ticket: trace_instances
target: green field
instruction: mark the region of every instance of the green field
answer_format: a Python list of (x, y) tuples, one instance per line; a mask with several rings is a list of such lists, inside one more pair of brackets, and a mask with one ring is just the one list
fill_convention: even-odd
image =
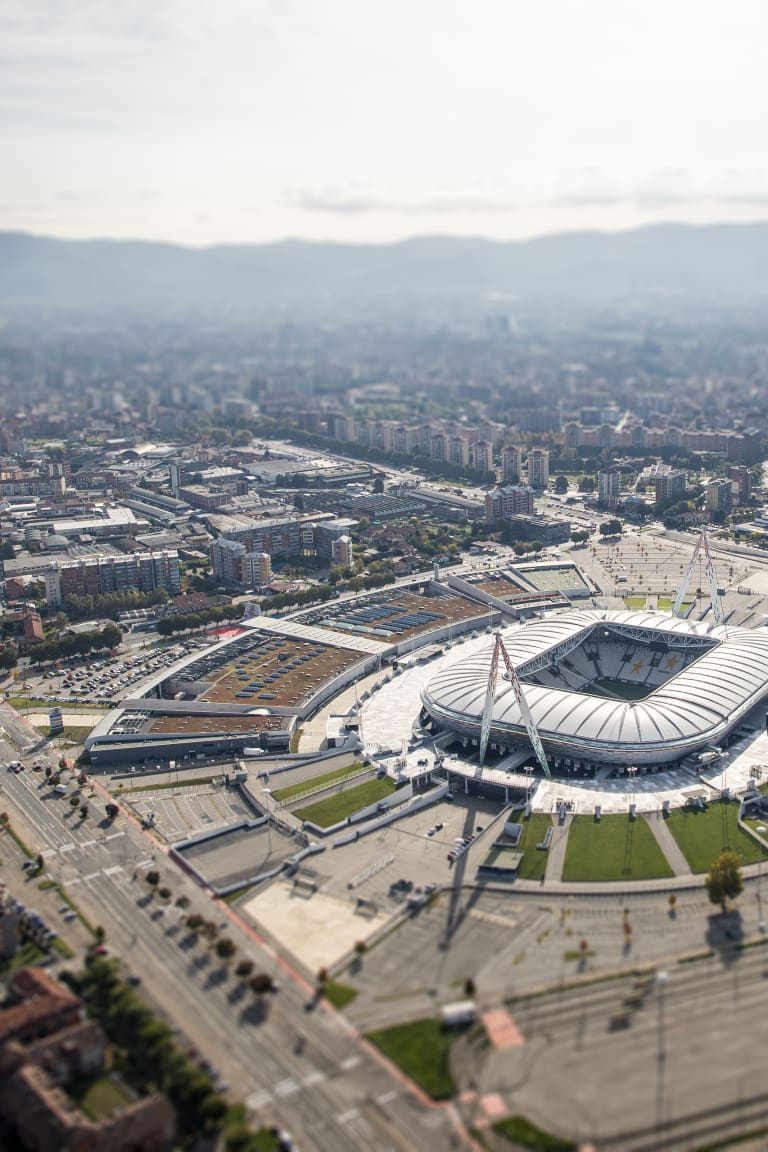
[(645, 819), (630, 821), (626, 815), (607, 815), (598, 823), (590, 816), (575, 816), (570, 828), (563, 869), (562, 880), (568, 882), (598, 882), (672, 877), (673, 872)]
[(108, 1117), (118, 1108), (124, 1108), (133, 1102), (132, 1098), (127, 1089), (109, 1075), (104, 1075), (91, 1082), (84, 1091), (76, 1096), (81, 1109), (92, 1120), (99, 1121)]
[(367, 1038), (408, 1076), (434, 1099), (444, 1099), (455, 1094), (455, 1085), (450, 1074), (448, 1060), (449, 1050), (458, 1030), (448, 1031), (443, 1029), (439, 1020), (430, 1018), (369, 1033)]
[(341, 1010), (348, 1004), (355, 999), (358, 994), (358, 990), (344, 984), (329, 979), (325, 984), (324, 995), (327, 1001), (333, 1005), (336, 1009)]
[(520, 1116), (511, 1116), (493, 1125), (493, 1131), (511, 1142), (516, 1146), (528, 1150), (548, 1150), (548, 1152), (576, 1152), (577, 1145), (569, 1141), (558, 1138), (542, 1131)]
[(643, 684), (628, 682), (612, 679), (596, 678), (589, 686), (589, 693), (611, 699), (620, 699), (630, 701), (644, 699), (649, 695), (652, 689)]
[(628, 596), (624, 598), (624, 605), (630, 610), (641, 610), (645, 608), (646, 604), (646, 596)]
[(300, 819), (310, 821), (320, 827), (329, 827), (344, 820), (353, 813), (390, 795), (395, 789), (395, 784), (387, 777), (367, 781), (297, 810), (294, 814)]
[(708, 872), (714, 859), (724, 851), (733, 851), (739, 854), (743, 864), (759, 862), (761, 855), (760, 846), (738, 827), (738, 802), (723, 803), (718, 800), (711, 804), (703, 812), (696, 809), (689, 810), (684, 808), (673, 810), (666, 822), (693, 872), (700, 873)]
[[(536, 844), (543, 841), (547, 828), (551, 826), (552, 820), (548, 814), (536, 813), (531, 815), (527, 821), (523, 821), (523, 831), (516, 851), (524, 852), (523, 859), (517, 872), (517, 878), (531, 880), (540, 880), (545, 873), (548, 856), (548, 851), (540, 851), (536, 849)], [(518, 814), (514, 820), (520, 819)]]
[(276, 801), (285, 802), (296, 796), (314, 789), (318, 789), (344, 780), (360, 771), (362, 767), (362, 762), (356, 762), (350, 765), (313, 777), (279, 789), (273, 790), (272, 795)]

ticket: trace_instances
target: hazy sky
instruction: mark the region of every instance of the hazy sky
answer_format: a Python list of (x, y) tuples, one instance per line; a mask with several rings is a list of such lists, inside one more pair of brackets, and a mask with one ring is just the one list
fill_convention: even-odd
[(768, 78), (765, 56), (768, 8), (761, 0), (419, 0), (0, 0), (0, 227), (60, 235), (160, 238), (194, 244), (269, 240), (289, 236), (376, 241), (435, 231), (514, 238), (574, 228), (622, 228), (654, 220), (739, 220), (768, 218), (768, 166), (764, 160)]

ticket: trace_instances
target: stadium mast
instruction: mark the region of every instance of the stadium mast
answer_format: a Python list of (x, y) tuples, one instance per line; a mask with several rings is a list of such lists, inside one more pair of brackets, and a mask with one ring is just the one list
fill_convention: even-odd
[(542, 744), (519, 679), (509, 657), (499, 632), (495, 636), (495, 642), (487, 686), (482, 718), (479, 754), (479, 764), (483, 765), (490, 734), (500, 656), (503, 659), (528, 735), (539, 763), (546, 777), (550, 779), (551, 775)]
[(694, 566), (702, 550), (705, 558), (705, 570), (709, 584), (712, 609), (716, 624), (722, 624), (722, 609), (721, 600), (718, 592), (717, 583), (713, 560), (709, 546), (706, 528), (703, 527), (685, 572), (672, 609), (672, 614), (679, 617), (683, 599), (689, 583)]

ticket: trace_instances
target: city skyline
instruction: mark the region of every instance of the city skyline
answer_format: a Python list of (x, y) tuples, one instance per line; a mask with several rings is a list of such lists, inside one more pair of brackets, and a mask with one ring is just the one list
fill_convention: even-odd
[(304, 4), (229, 3), (95, 4), (89, 7), (9, 0), (0, 16), (5, 65), (0, 80), (0, 110), (6, 143), (6, 172), (0, 206), (0, 228), (61, 236), (158, 239), (194, 245), (296, 238), (382, 243), (420, 234), (478, 235), (510, 240), (581, 229), (619, 230), (664, 220), (698, 223), (765, 219), (768, 206), (768, 173), (754, 158), (768, 82), (761, 67), (763, 8), (745, 0), (724, 20), (719, 5), (607, 3), (533, 5), (492, 1), (448, 9), (429, 0), (413, 8), (398, 0), (383, 10), (367, 1), (329, 0), (321, 8)]

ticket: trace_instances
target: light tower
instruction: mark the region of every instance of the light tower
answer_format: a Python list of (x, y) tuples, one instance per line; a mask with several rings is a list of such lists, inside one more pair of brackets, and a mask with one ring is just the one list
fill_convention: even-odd
[(479, 764), (483, 765), (491, 729), (493, 708), (495, 699), (499, 665), (499, 658), (503, 659), (525, 727), (539, 763), (548, 779), (551, 775), (542, 744), (520, 682), (503, 643), (500, 633), (496, 632), (482, 718), (479, 752)]
[(702, 550), (705, 558), (705, 571), (709, 585), (712, 609), (716, 624), (722, 624), (722, 608), (712, 556), (710, 551), (706, 529), (703, 528), (695, 546), (692, 556), (686, 569), (672, 609), (672, 614), (679, 617), (684, 596), (687, 589), (696, 562)]

